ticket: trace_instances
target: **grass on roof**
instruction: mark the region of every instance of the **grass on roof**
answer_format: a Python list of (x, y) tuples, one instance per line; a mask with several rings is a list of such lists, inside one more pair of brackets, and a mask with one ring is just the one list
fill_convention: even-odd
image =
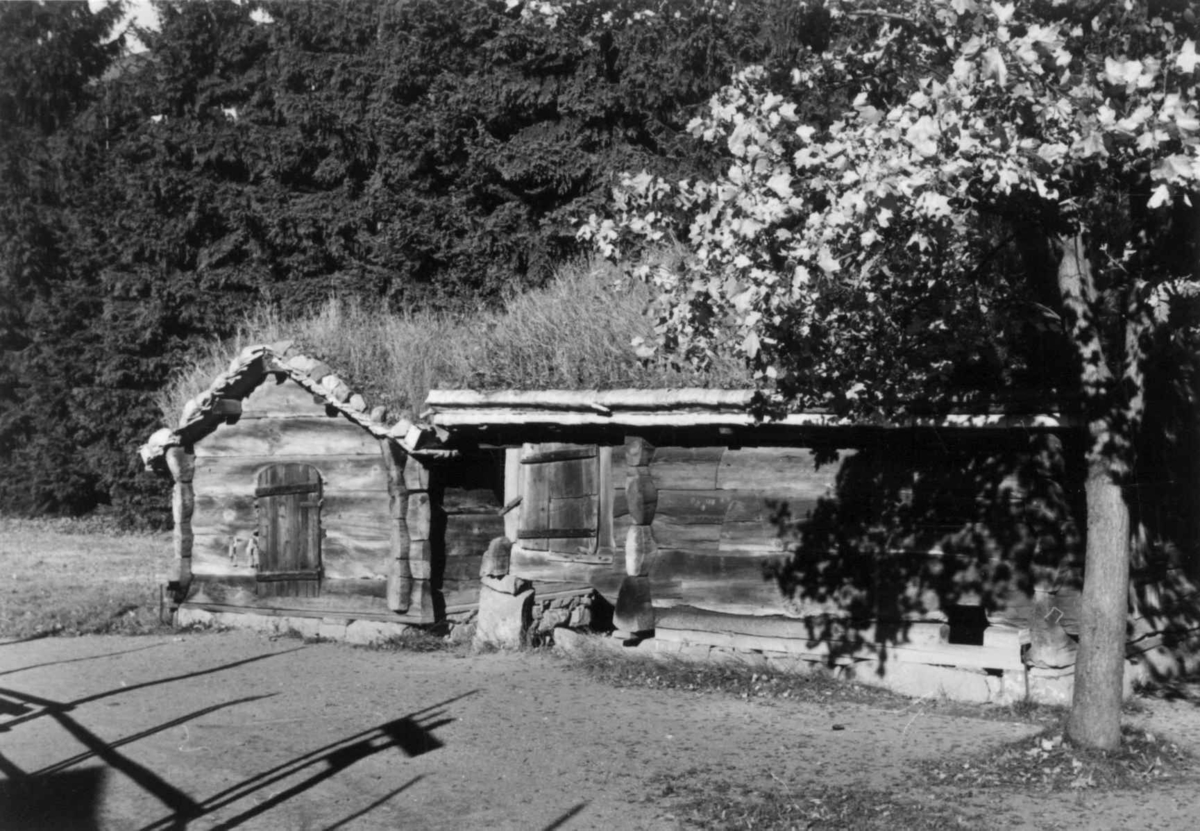
[[(390, 313), (351, 297), (332, 298), (312, 316), (286, 319), (267, 307), (249, 315), (231, 340), (213, 342), (197, 352), (159, 394), (157, 401), (167, 424), (174, 427), (186, 401), (205, 389), (245, 346), (291, 339), (304, 354), (323, 360), (353, 389), (362, 393), (370, 405), (384, 404), (392, 415), (419, 414), (431, 389), (599, 389), (695, 387), (741, 389), (753, 386), (747, 370), (735, 356), (718, 356), (705, 372), (672, 364), (664, 359), (640, 360), (630, 343), (637, 337), (649, 340), (653, 335), (653, 321), (647, 311), (653, 299), (653, 288), (625, 277), (619, 268), (601, 260), (584, 260), (563, 266), (548, 287), (513, 298), (501, 311), (458, 316), (429, 312)], [(668, 249), (655, 256), (668, 260), (680, 254)]]

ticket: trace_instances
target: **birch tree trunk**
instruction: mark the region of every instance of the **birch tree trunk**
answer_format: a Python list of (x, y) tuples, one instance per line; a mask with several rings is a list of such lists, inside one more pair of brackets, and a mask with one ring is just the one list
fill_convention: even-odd
[(1094, 312), (1096, 296), (1093, 278), (1082, 235), (1059, 240), (1061, 259), (1058, 271), (1058, 283), (1071, 339), (1081, 362), (1081, 381), (1091, 440), (1085, 486), (1087, 519), (1086, 550), (1080, 626), (1080, 641), (1075, 670), (1074, 695), (1067, 730), (1067, 737), (1078, 745), (1110, 750), (1120, 745), (1120, 725), (1128, 603), (1130, 512), (1112, 470), (1113, 459), (1107, 458), (1113, 446), (1113, 373), (1107, 363)]

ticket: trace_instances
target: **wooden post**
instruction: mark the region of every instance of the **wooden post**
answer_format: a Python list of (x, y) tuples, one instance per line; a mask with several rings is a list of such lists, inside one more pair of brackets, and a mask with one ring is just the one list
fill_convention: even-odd
[(413, 580), (409, 563), (410, 543), (407, 525), (407, 507), (408, 491), (405, 483), (404, 470), (406, 460), (403, 454), (390, 439), (380, 439), (380, 447), (388, 477), (390, 546), (392, 557), (388, 576), (386, 593), (388, 608), (401, 614), (408, 611), (413, 585)]
[(192, 555), (193, 541), (192, 520), (194, 508), (194, 486), (195, 456), (181, 445), (166, 449), (165, 460), (174, 480), (172, 496), (174, 567), (175, 577), (168, 582), (176, 603), (184, 601), (192, 578)]
[(627, 473), (626, 494), (629, 513), (634, 523), (627, 532), (625, 551), (625, 575), (619, 589), (614, 618), (615, 627), (624, 633), (633, 634), (653, 631), (655, 621), (648, 573), (656, 546), (651, 527), (657, 507), (657, 490), (650, 473), (650, 461), (654, 451), (654, 447), (640, 437), (628, 437), (625, 444)]

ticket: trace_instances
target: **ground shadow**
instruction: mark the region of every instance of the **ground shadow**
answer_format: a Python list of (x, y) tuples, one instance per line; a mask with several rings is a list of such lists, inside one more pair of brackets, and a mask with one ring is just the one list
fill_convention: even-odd
[[(452, 723), (454, 719), (446, 717), (442, 708), (478, 692), (473, 690), (328, 744), (250, 777), (199, 802), (193, 803), (145, 826), (142, 831), (184, 828), (191, 822), (232, 805), (275, 784), (302, 774), (307, 776), (241, 813), (210, 826), (213, 831), (235, 828), (308, 790), (365, 758), (393, 749), (411, 758), (442, 748), (443, 744), (431, 731)], [(418, 781), (414, 779), (356, 814), (355, 818), (385, 802)]]
[(57, 661), (51, 661), (0, 671), (0, 676), (4, 676), (46, 667), (93, 660), (139, 652), (150, 649), (160, 648), (168, 644), (164, 642), (119, 651), (90, 655)]
[(36, 705), (41, 709), (31, 710), (0, 724), (0, 732), (4, 732), (25, 722), (44, 716), (64, 713), (82, 705), (137, 690), (212, 674), (303, 649), (307, 647), (300, 646), (292, 649), (263, 654), (201, 670), (120, 687), (67, 702), (59, 702), (25, 693), (13, 689), (0, 687), (0, 696), (6, 696), (29, 705)]
[(184, 810), (191, 802), (190, 798), (148, 769), (117, 752), (118, 748), (216, 711), (271, 696), (250, 696), (204, 708), (112, 742), (105, 742), (62, 711), (52, 708), (46, 713), (87, 749), (82, 753), (33, 772), (24, 772), (0, 753), (0, 771), (7, 781), (0, 781), (0, 817), (4, 818), (4, 828), (24, 829), (95, 828), (94, 818), (107, 768), (67, 772), (69, 768), (93, 758), (102, 761), (166, 803)]

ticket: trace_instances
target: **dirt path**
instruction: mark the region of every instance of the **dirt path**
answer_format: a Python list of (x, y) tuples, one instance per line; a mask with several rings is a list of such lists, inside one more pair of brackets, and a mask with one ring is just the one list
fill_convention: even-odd
[[(1030, 726), (923, 714), (918, 703), (887, 710), (858, 705), (818, 705), (598, 686), (545, 654), (458, 656), (383, 652), (231, 632), (171, 637), (50, 639), (0, 645), (0, 823), (5, 828), (487, 829), (666, 829), (678, 827), (670, 803), (655, 798), (672, 778), (701, 776), (713, 782), (860, 782), (877, 787), (906, 781), (915, 760), (980, 749), (1029, 734)], [(1044, 810), (1035, 799), (1031, 810), (1008, 815), (1007, 827), (1131, 827), (1093, 822), (1074, 804), (1068, 814), (1078, 825), (1041, 825)], [(1195, 798), (1177, 809), (1155, 809), (1162, 828), (1194, 827)], [(1098, 807), (1103, 816), (1145, 804), (1143, 794)]]

